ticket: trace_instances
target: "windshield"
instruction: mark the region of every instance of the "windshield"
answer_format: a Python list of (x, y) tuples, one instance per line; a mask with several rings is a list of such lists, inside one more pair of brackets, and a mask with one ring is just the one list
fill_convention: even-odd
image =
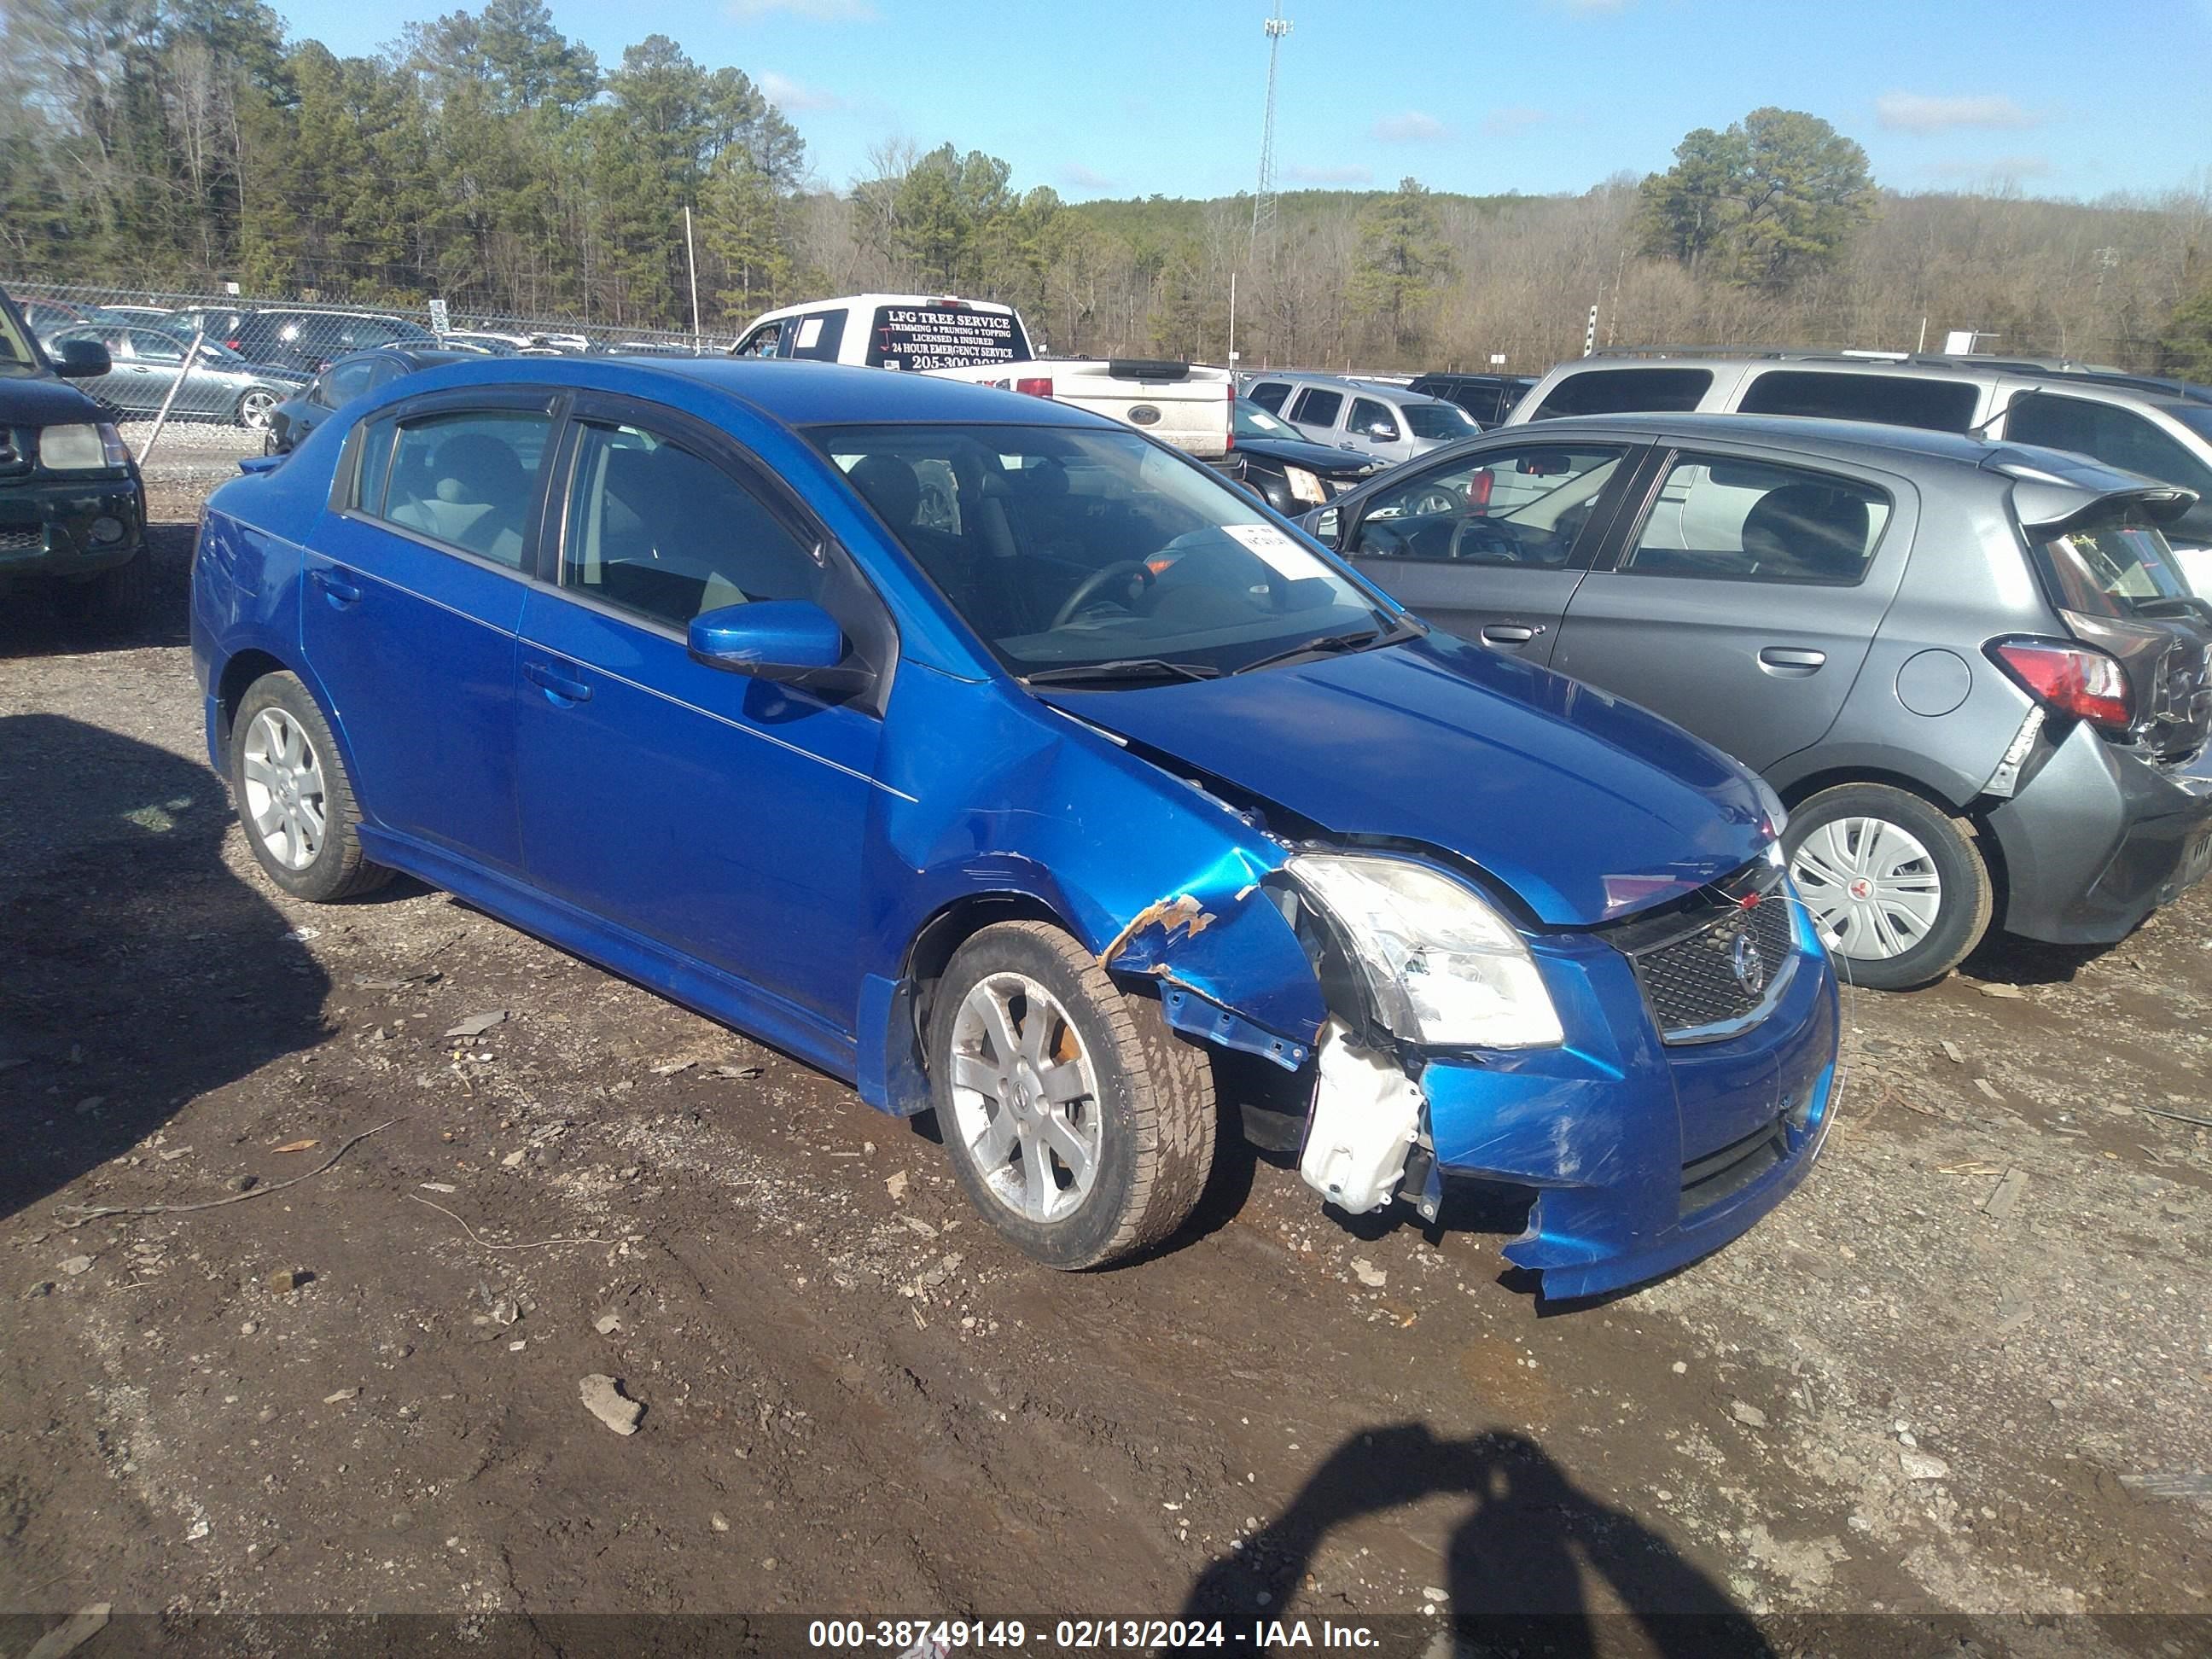
[(0, 374), (35, 374), (40, 372), (42, 366), (37, 353), (19, 323), (12, 306), (0, 303)]
[(1295, 428), (1248, 399), (1239, 398), (1234, 404), (1234, 432), (1237, 437), (1287, 440), (1296, 441), (1309, 441)]
[(1480, 429), (1474, 421), (1455, 404), (1438, 403), (1402, 404), (1400, 410), (1414, 435), (1427, 440), (1453, 440), (1478, 434)]
[(1045, 427), (903, 425), (820, 428), (811, 434), (956, 609), (1010, 672), (1073, 680), (1074, 670), (1110, 664), (1137, 671), (1123, 683), (1231, 672), (1326, 638), (1364, 643), (1395, 636), (1401, 622), (1323, 556), (1279, 527), (1233, 487), (1135, 434)]
[(2187, 598), (2192, 591), (2180, 573), (2162, 531), (2147, 525), (2131, 521), (2081, 529), (2037, 542), (2039, 558), (2063, 609), (2093, 616), (2125, 618), (2159, 601)]

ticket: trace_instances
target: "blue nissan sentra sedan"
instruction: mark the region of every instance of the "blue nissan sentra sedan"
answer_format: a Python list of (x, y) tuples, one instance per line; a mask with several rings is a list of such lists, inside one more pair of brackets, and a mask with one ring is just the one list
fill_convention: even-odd
[(1742, 767), (1646, 711), (1536, 666), (1441, 636), (1218, 476), (1127, 428), (1037, 398), (926, 378), (801, 363), (553, 359), (471, 362), (413, 375), (337, 413), (285, 459), (252, 462), (210, 500), (193, 566), (192, 637), (210, 748), (270, 879), (299, 898), (338, 901), (403, 870), (836, 1075), (887, 1113), (935, 1112), (955, 1174), (983, 1215), (1039, 1262), (1087, 1268), (1158, 1245), (1190, 1215), (1216, 1147), (1216, 1074), (1270, 1077), (1300, 1118), (1299, 1171), (1331, 1204), (1359, 1213), (1401, 1199), (1433, 1219), (1448, 1180), (1529, 1188), (1528, 1228), (1504, 1251), (1558, 1297), (1597, 1293), (1667, 1271), (1737, 1236), (1805, 1177), (1826, 1135), (1838, 1037), (1835, 979), (1778, 859), (1781, 805)]

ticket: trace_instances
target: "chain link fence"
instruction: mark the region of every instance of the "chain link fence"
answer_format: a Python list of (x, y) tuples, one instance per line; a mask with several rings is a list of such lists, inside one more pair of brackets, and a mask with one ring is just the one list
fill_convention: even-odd
[[(96, 343), (109, 353), (109, 373), (76, 380), (116, 422), (144, 471), (160, 451), (159, 477), (179, 480), (228, 475), (240, 456), (265, 453), (285, 425), (284, 406), (343, 358), (389, 348), (457, 350), (496, 356), (636, 354), (687, 356), (720, 353), (730, 337), (615, 326), (557, 317), (525, 317), (448, 311), (443, 305), (368, 307), (326, 304), (312, 295), (285, 298), (51, 283), (0, 273), (0, 282), (52, 357), (73, 341)], [(340, 403), (372, 387), (390, 368), (380, 363), (331, 400)]]

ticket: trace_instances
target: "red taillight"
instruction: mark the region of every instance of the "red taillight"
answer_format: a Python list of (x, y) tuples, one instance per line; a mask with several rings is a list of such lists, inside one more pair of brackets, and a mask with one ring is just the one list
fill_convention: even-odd
[(1999, 641), (1989, 646), (1990, 655), (2028, 692), (2053, 713), (2082, 720), (2113, 731), (2124, 732), (2132, 723), (2131, 696), (2121, 663), (2102, 652), (2081, 645), (2036, 641)]
[(1479, 469), (1471, 477), (1467, 496), (1467, 507), (1470, 514), (1486, 514), (1491, 500), (1495, 475), (1490, 469)]
[(1054, 381), (1049, 377), (1017, 378), (1014, 382), (1014, 390), (1019, 393), (1050, 399), (1054, 395)]

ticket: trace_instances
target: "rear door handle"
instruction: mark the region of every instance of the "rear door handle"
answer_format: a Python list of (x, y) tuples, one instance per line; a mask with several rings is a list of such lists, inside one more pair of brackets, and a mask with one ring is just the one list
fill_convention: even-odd
[(310, 572), (310, 580), (337, 607), (344, 608), (357, 603), (363, 598), (362, 590), (344, 580), (332, 569), (317, 568)]
[(563, 674), (549, 664), (537, 661), (525, 661), (522, 669), (525, 677), (547, 692), (550, 700), (564, 704), (580, 703), (590, 700), (592, 688), (582, 681)]
[(1826, 663), (1826, 653), (1820, 650), (1772, 647), (1762, 648), (1759, 654), (1759, 662), (1765, 667), (1802, 676), (1815, 672)]
[(1480, 635), (1485, 642), (1496, 645), (1526, 644), (1547, 629), (1542, 624), (1494, 623), (1483, 626)]

